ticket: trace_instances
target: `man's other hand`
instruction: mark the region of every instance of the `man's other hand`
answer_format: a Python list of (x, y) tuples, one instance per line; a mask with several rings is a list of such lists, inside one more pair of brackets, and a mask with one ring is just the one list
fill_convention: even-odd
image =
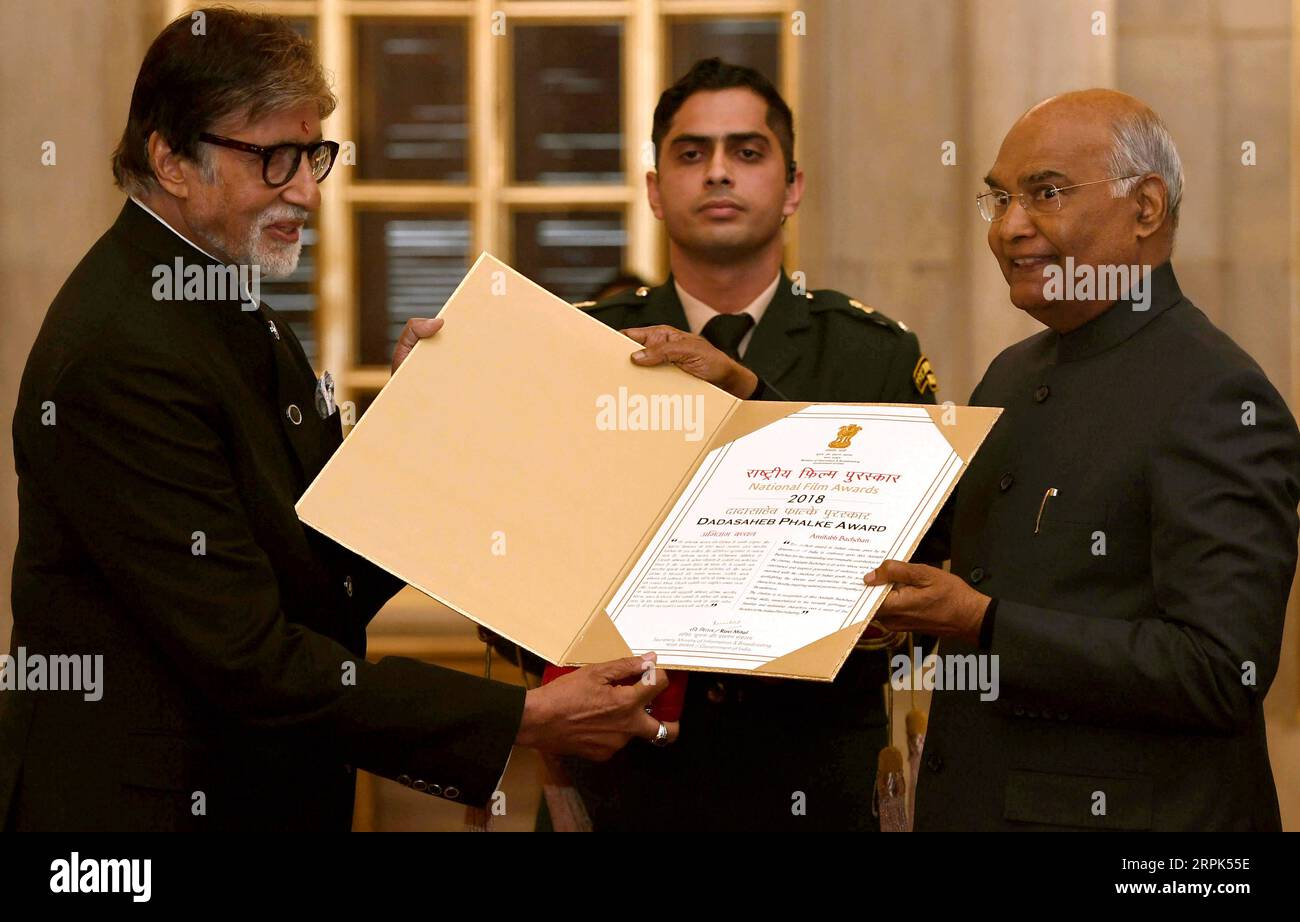
[[(653, 699), (669, 686), (666, 672), (655, 667), (655, 653), (642, 655), (586, 666), (527, 692), (523, 718), (515, 743), (547, 752), (580, 756), (595, 761), (606, 761), (634, 737), (653, 741), (660, 723), (645, 711)], [(665, 724), (670, 741), (676, 738), (679, 726), (675, 722)]]
[(732, 359), (701, 336), (687, 333), (667, 324), (647, 327), (631, 328), (621, 331), (645, 348), (632, 354), (633, 363), (644, 366), (674, 364), (693, 375), (743, 399), (750, 397), (758, 387), (758, 377), (754, 372)]
[(433, 336), (443, 327), (444, 320), (440, 318), (411, 318), (407, 322), (400, 336), (392, 357), (391, 372), (395, 373), (419, 340)]

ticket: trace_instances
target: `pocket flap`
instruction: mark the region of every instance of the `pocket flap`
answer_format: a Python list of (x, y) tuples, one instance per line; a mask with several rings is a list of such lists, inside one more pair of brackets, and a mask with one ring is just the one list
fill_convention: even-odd
[(1003, 817), (1013, 821), (1095, 829), (1145, 830), (1151, 828), (1153, 786), (1150, 778), (1141, 776), (1118, 777), (1069, 775), (1029, 771), (1010, 771), (1006, 785)]

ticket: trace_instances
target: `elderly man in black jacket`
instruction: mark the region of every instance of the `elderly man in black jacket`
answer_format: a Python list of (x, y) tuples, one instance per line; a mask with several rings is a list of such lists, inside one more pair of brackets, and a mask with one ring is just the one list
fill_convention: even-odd
[[(407, 659), (365, 660), (365, 626), (401, 583), (299, 523), (293, 504), (342, 440), (329, 379), (317, 381), (291, 329), (255, 296), (260, 273), (287, 274), (297, 261), (302, 223), (315, 208), (338, 146), (321, 139), (321, 121), (335, 106), (313, 51), (282, 19), (210, 9), (175, 21), (156, 39), (142, 66), (113, 173), (132, 199), (71, 275), (49, 310), (25, 370), (13, 424), (21, 529), (13, 577), (14, 633), (0, 689), (0, 822), (7, 829), (349, 829), (357, 767), (432, 795), (477, 806), (490, 800), (514, 744), (605, 759), (634, 736), (653, 738), (661, 727), (643, 708), (666, 683), (647, 656), (588, 666), (543, 689), (521, 690)], [(408, 323), (394, 357), (394, 366), (441, 322)], [(90, 691), (67, 664), (103, 663)], [(411, 490), (438, 489), (435, 478)]]
[(991, 248), (1009, 284), (1011, 302), (1049, 328), (997, 356), (970, 401), (1006, 409), (956, 492), (951, 572), (887, 561), (867, 579), (896, 585), (879, 612), (885, 626), (940, 633), (942, 655), (999, 658), (997, 699), (950, 687), (936, 692), (917, 796), (917, 829), (1037, 829), (1274, 830), (1281, 827), (1261, 704), (1278, 666), (1287, 596), (1295, 571), (1300, 472), (1300, 436), (1291, 412), (1259, 367), (1180, 292), (1170, 261), (1182, 192), (1182, 172), (1175, 146), (1157, 115), (1137, 99), (1095, 89), (1048, 99), (1028, 111), (1007, 134), (979, 201)]

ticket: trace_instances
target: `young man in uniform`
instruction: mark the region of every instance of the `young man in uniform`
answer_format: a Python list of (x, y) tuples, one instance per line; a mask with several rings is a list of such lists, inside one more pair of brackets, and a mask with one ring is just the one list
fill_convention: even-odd
[[(644, 364), (673, 361), (689, 370), (700, 336), (753, 372), (756, 380), (750, 399), (832, 402), (935, 403), (936, 379), (908, 327), (835, 290), (802, 290), (782, 268), (783, 224), (799, 207), (805, 180), (795, 161), (792, 112), (771, 83), (757, 71), (712, 59), (702, 60), (661, 95), (652, 124), (657, 168), (647, 174), (648, 201), (669, 234), (670, 279), (658, 287), (643, 287), (578, 307), (646, 345)], [(888, 743), (883, 694), (889, 652), (878, 647), (854, 651), (833, 684), (691, 673), (678, 739), (670, 746), (631, 745), (604, 764), (568, 766), (596, 829), (877, 829), (871, 798), (878, 752)], [(941, 563), (943, 551), (926, 544), (916, 558)]]

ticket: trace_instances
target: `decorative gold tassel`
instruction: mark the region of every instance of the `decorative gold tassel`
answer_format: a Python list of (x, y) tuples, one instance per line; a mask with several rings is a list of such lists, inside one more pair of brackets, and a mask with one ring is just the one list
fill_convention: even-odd
[(490, 813), (486, 809), (477, 807), (466, 806), (464, 822), (468, 832), (490, 832)]
[(892, 683), (887, 682), (884, 687), (884, 705), (887, 718), (887, 734), (889, 745), (881, 749), (878, 755), (877, 771), (873, 791), (873, 806), (882, 832), (905, 832), (909, 830), (906, 792), (907, 788), (902, 752), (893, 745), (893, 692)]
[(568, 777), (558, 759), (548, 754), (543, 754), (544, 770), (543, 790), (550, 816), (553, 830), (557, 832), (592, 832), (591, 820), (580, 795)]
[(876, 801), (881, 832), (909, 832), (907, 804), (907, 786), (902, 753), (897, 747), (887, 746), (879, 752), (874, 796)]
[(915, 805), (917, 785), (922, 752), (924, 747), (927, 725), (927, 715), (919, 709), (914, 708), (906, 715), (906, 723), (908, 758), (908, 775), (909, 781), (907, 795), (908, 803), (909, 829), (914, 828), (915, 818)]

